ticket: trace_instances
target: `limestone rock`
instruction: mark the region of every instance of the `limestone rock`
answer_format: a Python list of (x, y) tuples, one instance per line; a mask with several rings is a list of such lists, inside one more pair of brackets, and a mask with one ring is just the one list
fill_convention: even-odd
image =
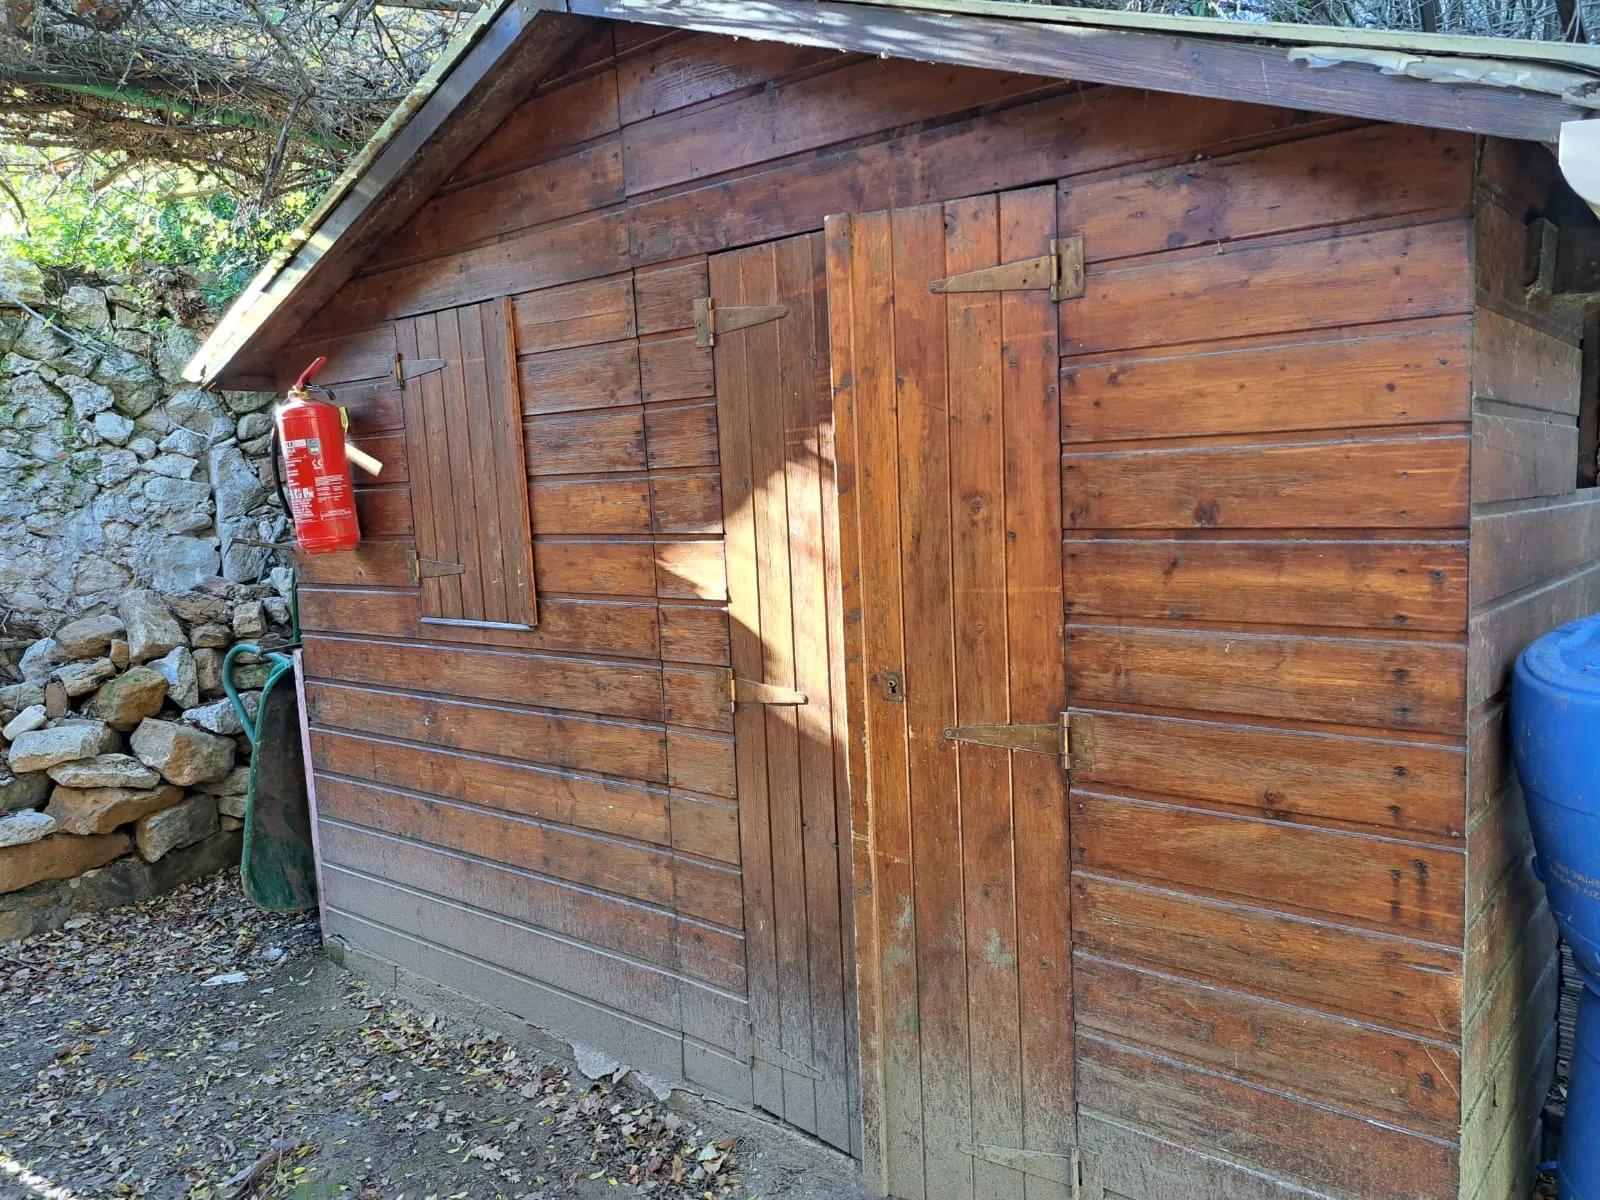
[(62, 374), (55, 380), (55, 386), (67, 393), (72, 403), (73, 415), (81, 420), (112, 409), (116, 397), (108, 387), (75, 374)]
[(266, 391), (224, 391), (222, 394), (224, 402), (230, 411), (240, 414), (262, 410), (276, 402), (280, 398), (276, 392)]
[(96, 434), (104, 440), (117, 445), (124, 445), (133, 433), (134, 423), (130, 418), (116, 412), (102, 412), (95, 415), (93, 424)]
[(196, 843), (218, 831), (218, 814), (215, 799), (203, 793), (197, 793), (175, 806), (139, 819), (135, 826), (135, 842), (140, 856), (148, 862), (155, 862), (172, 850)]
[(53, 677), (44, 684), (44, 705), (47, 717), (53, 719), (64, 717), (70, 712), (70, 698), (64, 683), (60, 679)]
[(154, 474), (177, 480), (191, 480), (199, 464), (196, 459), (180, 454), (161, 454), (141, 464), (143, 469)]
[(238, 638), (247, 639), (258, 637), (265, 633), (267, 628), (266, 616), (263, 603), (258, 600), (245, 602), (235, 606), (232, 613), (232, 631)]
[(57, 669), (53, 678), (61, 683), (69, 697), (76, 698), (87, 695), (116, 674), (116, 670), (108, 656), (84, 662), (69, 663)]
[(16, 741), (22, 734), (43, 728), (47, 721), (46, 709), (42, 702), (25, 708), (0, 730), (0, 735), (8, 741)]
[(223, 834), (241, 830), (243, 826), (243, 819), (219, 813), (219, 829)]
[(25, 682), (42, 685), (56, 667), (66, 660), (54, 638), (46, 638), (34, 643), (23, 653), (18, 665)]
[(60, 928), (71, 915), (71, 894), (68, 883), (61, 881), (48, 881), (0, 897), (0, 942), (17, 940)]
[(120, 671), (125, 671), (130, 664), (131, 660), (130, 648), (125, 639), (115, 638), (110, 643), (107, 654), (115, 667)]
[(57, 784), (72, 788), (136, 788), (147, 789), (160, 784), (159, 774), (130, 755), (122, 753), (110, 753), (49, 767), (48, 774)]
[(231, 645), (234, 639), (231, 625), (215, 624), (203, 624), (190, 627), (190, 644), (197, 648), (225, 649)]
[(196, 665), (191, 651), (185, 645), (178, 645), (162, 658), (149, 664), (166, 678), (168, 684), (167, 695), (169, 700), (180, 709), (192, 708), (199, 703), (199, 691)]
[(159, 448), (162, 452), (179, 455), (196, 460), (206, 453), (209, 443), (204, 435), (179, 425), (173, 429), (159, 442)]
[(17, 301), (36, 307), (44, 306), (49, 302), (45, 289), (45, 278), (42, 269), (30, 261), (17, 257), (7, 256), (0, 259), (0, 285), (10, 296), (0, 295), (0, 306), (11, 304)]
[(0, 709), (16, 711), (43, 702), (43, 690), (41, 685), (36, 683), (20, 683), (0, 687)]
[(222, 650), (210, 648), (202, 648), (194, 651), (197, 684), (202, 697), (214, 697), (224, 693), (221, 671), (223, 655)]
[(186, 787), (223, 778), (234, 765), (236, 746), (232, 740), (175, 722), (145, 719), (131, 737), (131, 746), (134, 753), (144, 764), (157, 770), (170, 782)]
[(119, 597), (118, 610), (125, 625), (132, 660), (142, 662), (167, 654), (172, 649), (185, 643), (182, 629), (167, 607), (159, 593), (151, 589), (140, 588), (127, 590)]
[(0, 893), (9, 893), (43, 880), (72, 878), (130, 852), (133, 847), (132, 840), (124, 833), (85, 837), (57, 833), (27, 845), (10, 847), (0, 850)]
[[(231, 701), (225, 698), (209, 704), (188, 709), (183, 712), (182, 719), (209, 732), (225, 736), (233, 736), (243, 732), (243, 726)], [(251, 709), (259, 705), (259, 695), (252, 693), (242, 693), (241, 701), (254, 718), (254, 714)], [(256, 705), (252, 705), (250, 699), (254, 695), (256, 699)]]
[(204, 785), (204, 790), (221, 798), (239, 798), (239, 803), (242, 809), (243, 798), (248, 791), (249, 785), (250, 768), (248, 764), (241, 764), (236, 766), (221, 779)]
[(50, 779), (44, 772), (31, 772), (15, 774), (0, 765), (0, 814), (33, 807), (43, 802), (50, 791)]
[(272, 420), (267, 414), (260, 412), (252, 412), (240, 417), (236, 426), (236, 435), (241, 442), (252, 440), (270, 434), (272, 427)]
[(113, 613), (103, 613), (77, 620), (60, 626), (53, 635), (58, 646), (65, 657), (74, 659), (91, 658), (105, 654), (114, 638), (120, 638), (125, 632), (123, 621)]
[(216, 799), (219, 813), (225, 816), (242, 820), (246, 815), (247, 801), (248, 797), (244, 794), (236, 795), (218, 795)]
[(152, 409), (161, 397), (161, 384), (148, 364), (142, 357), (124, 350), (112, 350), (103, 354), (89, 376), (92, 380), (108, 387), (115, 396), (116, 410), (132, 417), (138, 417)]
[(289, 624), (291, 620), (291, 607), (287, 601), (275, 596), (269, 596), (262, 601), (268, 619), (271, 624), (280, 626)]
[(56, 305), (61, 314), (71, 325), (97, 333), (105, 331), (111, 324), (111, 315), (105, 294), (94, 288), (80, 284), (71, 287), (57, 300)]
[(221, 597), (197, 591), (189, 591), (165, 597), (171, 612), (185, 623), (191, 625), (206, 625), (225, 624), (231, 620), (231, 608), (227, 601)]
[[(194, 586), (205, 578), (215, 574), (219, 566), (219, 557), (215, 539), (208, 537), (171, 536), (151, 539), (149, 553), (153, 565), (152, 580), (157, 587), (167, 591), (177, 591)], [(205, 489), (205, 485), (154, 478), (150, 484), (160, 483)], [(196, 520), (195, 528), (202, 530), (208, 527), (210, 521), (203, 512), (191, 514)]]
[(136, 856), (120, 858), (103, 867), (88, 871), (67, 883), (73, 913), (90, 913), (137, 904), (187, 883), (239, 864), (242, 838), (234, 831), (213, 836), (191, 846), (170, 852), (154, 865)]
[(67, 833), (83, 836), (110, 832), (120, 826), (177, 806), (183, 799), (183, 789), (167, 784), (150, 788), (102, 787), (83, 789), (58, 785), (52, 793), (46, 812)]
[(111, 731), (100, 721), (73, 721), (21, 734), (13, 743), (8, 756), (11, 771), (18, 774), (33, 771), (44, 771), (57, 764), (93, 757), (102, 752), (105, 737)]
[(19, 846), (38, 841), (55, 832), (58, 826), (56, 818), (47, 814), (31, 810), (23, 810), (0, 818), (0, 848)]
[(195, 332), (179, 324), (172, 324), (166, 331), (157, 349), (156, 362), (162, 378), (173, 386), (182, 382), (184, 368), (200, 347), (201, 341)]
[(102, 686), (86, 710), (114, 730), (125, 732), (135, 729), (144, 718), (157, 714), (167, 694), (168, 680), (160, 671), (148, 666), (135, 666)]

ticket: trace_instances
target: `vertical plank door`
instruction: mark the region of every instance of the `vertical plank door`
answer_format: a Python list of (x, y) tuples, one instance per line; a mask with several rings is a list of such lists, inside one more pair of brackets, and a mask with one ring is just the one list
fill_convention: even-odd
[(840, 851), (841, 832), (848, 828), (842, 740), (842, 639), (837, 572), (837, 500), (833, 472), (823, 240), (819, 233), (726, 253), (710, 259), (710, 289), (716, 317), (732, 327), (759, 317), (759, 322), (714, 335), (714, 359), (727, 549), (738, 782), (756, 1104), (848, 1152), (858, 1150), (848, 863)]
[(1065, 704), (1056, 311), (1048, 289), (934, 292), (933, 281), (1048, 255), (1055, 235), (1054, 190), (1039, 188), (887, 212), (831, 218), (826, 232), (840, 498), (859, 971), (865, 1159), (870, 1183), (904, 1200), (1041, 1199), (1070, 1195), (1075, 1143), (1066, 778), (1060, 757), (951, 739), (954, 726), (1058, 726)]

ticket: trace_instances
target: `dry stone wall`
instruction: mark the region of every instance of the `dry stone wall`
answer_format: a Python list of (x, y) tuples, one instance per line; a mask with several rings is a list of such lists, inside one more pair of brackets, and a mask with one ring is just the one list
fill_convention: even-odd
[(210, 576), (254, 584), (287, 560), (258, 544), (287, 541), (287, 527), (273, 487), (268, 457), (271, 392), (208, 392), (183, 384), (181, 372), (204, 332), (179, 321), (194, 306), (164, 302), (158, 289), (115, 284), (54, 289), (39, 269), (17, 259), (0, 262), (0, 637), (50, 632), (61, 622), (111, 608), (125, 589), (142, 584), (170, 594), (194, 588)]

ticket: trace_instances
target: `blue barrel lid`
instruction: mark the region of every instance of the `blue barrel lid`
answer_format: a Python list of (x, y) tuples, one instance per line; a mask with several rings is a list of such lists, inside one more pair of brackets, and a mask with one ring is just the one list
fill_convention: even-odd
[(1594, 614), (1559, 627), (1545, 634), (1524, 650), (1520, 664), (1533, 678), (1558, 690), (1577, 693), (1600, 695), (1600, 614)]

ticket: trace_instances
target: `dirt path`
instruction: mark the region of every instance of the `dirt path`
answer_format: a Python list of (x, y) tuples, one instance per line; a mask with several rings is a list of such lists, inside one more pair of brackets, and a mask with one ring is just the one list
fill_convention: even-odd
[(362, 1200), (522, 1200), (635, 1195), (731, 1200), (749, 1197), (846, 1198), (862, 1194), (853, 1176), (832, 1156), (736, 1114), (684, 1115), (626, 1090), (600, 1085), (487, 1034), (375, 992), (320, 956), (313, 921), (262, 915), (245, 904), (233, 879), (223, 875), (141, 906), (72, 923), (75, 927), (0, 949), (0, 1197), (93, 1198), (358, 1197)]

